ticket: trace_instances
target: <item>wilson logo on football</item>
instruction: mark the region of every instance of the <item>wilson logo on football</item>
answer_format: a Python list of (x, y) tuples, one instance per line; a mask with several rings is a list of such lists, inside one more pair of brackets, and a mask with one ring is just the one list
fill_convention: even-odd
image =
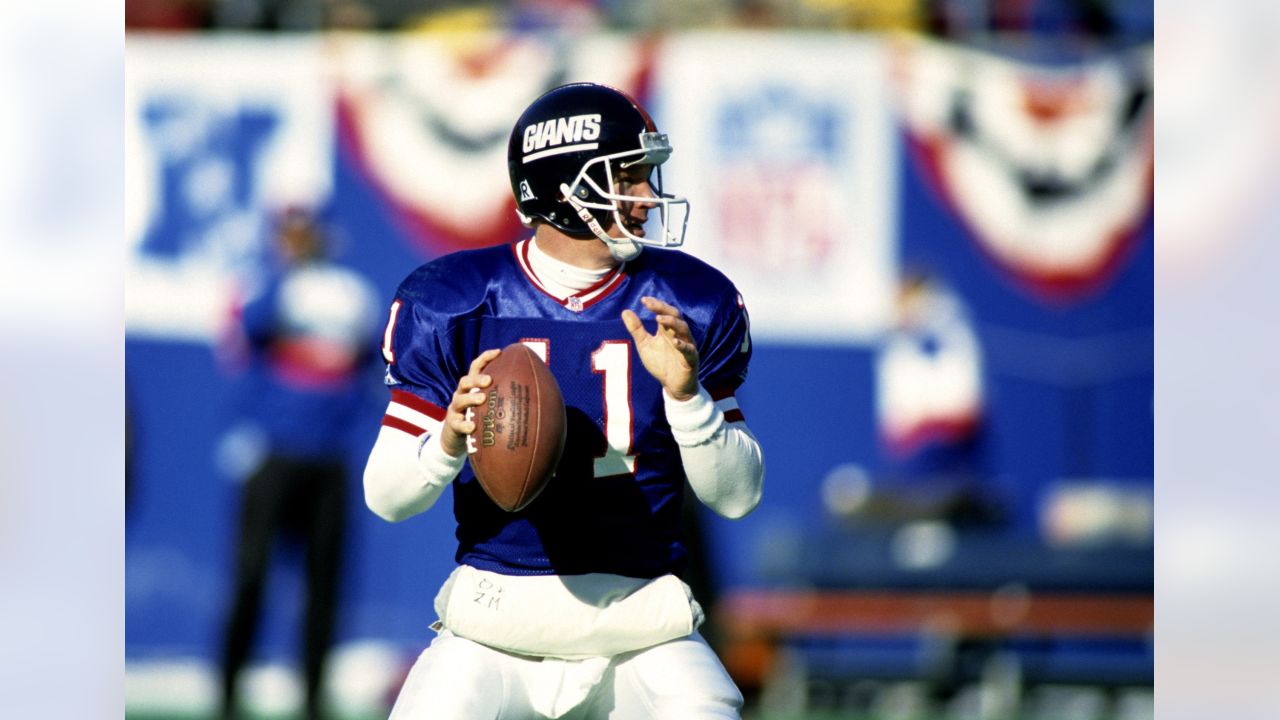
[(528, 126), (523, 133), (523, 162), (527, 163), (543, 157), (577, 151), (597, 149), (600, 135), (601, 114), (585, 114), (542, 121)]

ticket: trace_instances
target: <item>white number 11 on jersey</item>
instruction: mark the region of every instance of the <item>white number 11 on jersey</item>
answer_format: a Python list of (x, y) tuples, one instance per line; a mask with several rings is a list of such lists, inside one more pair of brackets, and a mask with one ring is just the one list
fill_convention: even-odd
[(635, 455), (631, 454), (633, 438), (633, 414), (631, 405), (630, 342), (620, 341), (604, 341), (591, 356), (593, 372), (602, 375), (603, 397), (603, 423), (607, 446), (605, 455), (594, 460), (594, 478), (635, 473)]
[[(630, 397), (631, 371), (630, 342), (623, 340), (606, 340), (591, 354), (592, 372), (602, 376), (603, 422), (607, 448), (603, 456), (594, 459), (593, 476), (597, 478), (625, 474), (634, 474), (636, 458), (632, 453), (633, 435), (633, 414)], [(548, 362), (549, 341), (545, 340), (525, 339), (520, 341), (536, 353), (544, 362)]]

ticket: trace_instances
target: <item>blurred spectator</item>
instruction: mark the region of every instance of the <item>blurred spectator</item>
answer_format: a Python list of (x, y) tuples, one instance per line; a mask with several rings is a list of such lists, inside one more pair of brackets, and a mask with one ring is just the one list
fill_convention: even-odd
[(325, 24), (328, 29), (337, 30), (367, 30), (376, 28), (378, 20), (376, 11), (368, 4), (359, 0), (330, 0), (326, 4), (327, 11)]
[(246, 421), (265, 442), (265, 455), (243, 487), (234, 597), (225, 631), (222, 696), (222, 717), (235, 717), (239, 675), (252, 650), (273, 542), (279, 534), (304, 545), (307, 581), (303, 639), (306, 718), (320, 718), (321, 686), (336, 615), (346, 502), (345, 442), (351, 418), (367, 389), (378, 385), (375, 374), (378, 344), (376, 298), (366, 279), (326, 259), (325, 240), (313, 215), (292, 209), (277, 223), (276, 240), (281, 266), (262, 291), (242, 308), (239, 341), (249, 364), (244, 386)]
[(868, 31), (915, 30), (921, 28), (923, 0), (803, 0), (801, 4), (806, 26), (831, 27), (849, 30)]
[(895, 324), (881, 346), (876, 366), (877, 418), (887, 457), (885, 477), (876, 479), (860, 510), (863, 515), (896, 522), (930, 519), (989, 522), (998, 514), (989, 500), (981, 497), (981, 460), (984, 405), (983, 354), (962, 302), (933, 276), (913, 273), (902, 281), (898, 290)]
[(518, 31), (533, 31), (554, 29), (572, 32), (587, 32), (600, 29), (603, 23), (599, 0), (512, 0), (508, 11), (509, 17), (507, 23), (510, 29)]
[(209, 4), (218, 0), (127, 0), (125, 6), (125, 26), (127, 30), (139, 29), (165, 31), (191, 31), (207, 28), (212, 21), (212, 12)]
[(1054, 42), (1066, 39), (1123, 40), (1147, 41), (1152, 36), (1151, 4), (1132, 0), (988, 0), (981, 2), (966, 0), (920, 0), (919, 5), (929, 31), (933, 34), (959, 40), (988, 38), (992, 33), (1035, 35), (1039, 43)]
[(925, 446), (938, 441), (959, 442), (975, 434), (982, 405), (981, 350), (960, 299), (929, 275), (915, 274), (904, 279), (898, 287), (895, 323), (882, 345), (878, 366), (878, 413), (882, 436), (896, 456), (909, 456)]
[(775, 29), (783, 26), (781, 14), (775, 6), (767, 0), (740, 0), (737, 7), (736, 24), (744, 28), (759, 29)]
[(364, 0), (216, 0), (214, 15), (216, 23), (220, 28), (254, 30), (275, 30), (299, 32), (317, 31), (327, 29), (370, 29), (376, 27), (389, 17), (395, 6), (387, 0), (375, 0), (371, 3)]
[(484, 17), (483, 25), (521, 31), (555, 29), (579, 32), (604, 27), (617, 30), (654, 30), (735, 26), (753, 28), (800, 28), (865, 31), (918, 30), (957, 40), (990, 40), (993, 34), (1036, 35), (1044, 41), (1052, 39), (1140, 40), (1151, 36), (1150, 6), (1133, 0), (659, 0), (643, 4), (621, 0), (434, 0), (428, 4), (417, 0), (127, 0), (126, 25), (127, 29), (192, 30), (213, 27), (230, 29), (303, 32), (327, 29), (421, 28), (424, 23), (436, 30), (435, 17)]
[(499, 8), (491, 4), (480, 4), (470, 5), (434, 5), (427, 7), (419, 7), (416, 12), (409, 13), (400, 18), (399, 27), (409, 32), (452, 34), (487, 33), (497, 28), (500, 24)]

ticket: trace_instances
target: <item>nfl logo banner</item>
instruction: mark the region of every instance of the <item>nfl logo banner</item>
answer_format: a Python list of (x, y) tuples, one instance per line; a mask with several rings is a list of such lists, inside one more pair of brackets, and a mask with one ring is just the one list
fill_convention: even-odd
[(739, 286), (751, 311), (756, 339), (807, 342), (866, 342), (886, 325), (894, 279), (893, 225), (896, 200), (897, 150), (882, 43), (841, 38), (761, 36), (745, 43), (741, 37), (683, 36), (665, 46), (659, 62), (658, 126), (670, 135), (674, 151), (664, 174), (672, 191), (690, 198), (689, 225), (684, 249), (721, 269)]
[(332, 91), (325, 77), (318, 41), (302, 38), (285, 41), (238, 37), (198, 43), (168, 38), (131, 38), (127, 46), (125, 106), (126, 238), (130, 248), (126, 284), (126, 328), (130, 336), (211, 343), (218, 334), (234, 295), (247, 290), (239, 286), (259, 273), (271, 256), (263, 238), (270, 214), (292, 205), (316, 207), (329, 197), (332, 187)]

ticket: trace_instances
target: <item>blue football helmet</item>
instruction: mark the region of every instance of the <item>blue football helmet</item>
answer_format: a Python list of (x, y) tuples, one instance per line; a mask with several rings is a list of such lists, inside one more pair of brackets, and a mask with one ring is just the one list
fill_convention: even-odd
[[(516, 121), (508, 146), (509, 176), (521, 220), (530, 227), (537, 218), (574, 237), (599, 237), (616, 257), (625, 260), (638, 255), (644, 245), (672, 247), (681, 245), (687, 224), (688, 200), (662, 193), (660, 165), (668, 159), (672, 150), (666, 135), (658, 132), (646, 111), (633, 99), (617, 89), (593, 83), (573, 83), (554, 88), (535, 100)], [(641, 164), (655, 167), (649, 182), (654, 196), (620, 195), (614, 178), (619, 170)], [(623, 221), (622, 203), (649, 203), (656, 206), (660, 227), (637, 236)], [(606, 233), (611, 223), (619, 228), (624, 237), (616, 238)]]

